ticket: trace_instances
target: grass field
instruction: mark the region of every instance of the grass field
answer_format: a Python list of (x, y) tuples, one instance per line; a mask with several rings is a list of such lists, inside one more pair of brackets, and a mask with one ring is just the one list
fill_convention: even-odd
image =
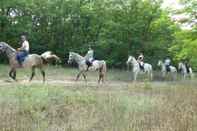
[(0, 69), (0, 131), (197, 131), (197, 80), (187, 81), (166, 82), (158, 81), (151, 82), (145, 81), (133, 83), (131, 80), (131, 73), (129, 72), (118, 70), (109, 71), (107, 77), (107, 81), (104, 85), (99, 85), (96, 83), (97, 77), (95, 73), (88, 73), (89, 82), (87, 84), (82, 80), (78, 82), (73, 81), (77, 72), (77, 70), (69, 68), (63, 68), (47, 67), (47, 82), (44, 84), (40, 81), (41, 77), (40, 73), (30, 84), (26, 81), (31, 73), (27, 70), (23, 70), (19, 71), (18, 76), (19, 82), (6, 82), (8, 78), (7, 74), (9, 67), (1, 65)]

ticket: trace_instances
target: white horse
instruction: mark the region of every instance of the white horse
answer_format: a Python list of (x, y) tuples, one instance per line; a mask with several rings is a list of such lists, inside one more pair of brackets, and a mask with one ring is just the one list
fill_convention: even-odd
[[(164, 61), (159, 60), (158, 62), (158, 66), (161, 67), (162, 77), (165, 78), (168, 73), (166, 66), (163, 62)], [(169, 66), (170, 70), (169, 72), (173, 78), (174, 79), (176, 79), (177, 71), (176, 67), (172, 66)]]
[(180, 71), (183, 77), (183, 79), (187, 79), (186, 78), (188, 75), (192, 80), (193, 76), (193, 72), (191, 67), (189, 67), (188, 71), (187, 68), (185, 64), (181, 62), (178, 63), (178, 68)]
[(144, 70), (143, 72), (140, 68), (140, 65), (139, 64), (135, 58), (136, 57), (130, 56), (129, 55), (127, 62), (126, 62), (128, 66), (128, 64), (132, 64), (133, 67), (134, 79), (135, 82), (139, 73), (146, 73), (147, 74), (149, 79), (152, 80), (153, 74), (152, 75), (153, 68), (152, 70), (152, 65), (147, 63), (144, 63)]
[[(87, 82), (86, 76), (87, 68), (86, 59), (77, 53), (71, 52), (69, 52), (69, 58), (68, 63), (72, 63), (70, 62), (74, 61), (78, 64), (79, 72), (76, 78), (76, 82), (78, 80), (81, 75), (83, 75), (84, 78)], [(101, 79), (103, 83), (104, 81), (104, 77), (105, 79), (107, 69), (106, 62), (103, 60), (94, 60), (91, 67), (90, 66), (89, 70), (94, 71), (99, 71), (99, 76), (98, 83), (100, 83)]]

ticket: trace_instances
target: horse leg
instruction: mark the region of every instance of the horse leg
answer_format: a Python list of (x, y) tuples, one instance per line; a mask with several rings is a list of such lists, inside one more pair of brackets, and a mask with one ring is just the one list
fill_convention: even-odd
[(78, 81), (79, 78), (82, 73), (83, 72), (79, 72), (77, 75), (76, 80), (74, 81)]
[(102, 78), (102, 74), (100, 72), (99, 75), (98, 83), (100, 83), (100, 82)]
[(13, 72), (12, 68), (9, 73), (9, 78), (10, 76), (13, 80), (14, 79), (12, 74)]
[(150, 71), (147, 71), (147, 79), (150, 80)]
[(190, 74), (190, 79), (194, 79), (192, 78), (194, 77), (192, 72), (188, 73)]
[(137, 77), (137, 72), (134, 72), (134, 81), (136, 81)]
[(32, 72), (31, 76), (29, 80), (30, 83), (35, 75), (35, 67), (32, 67)]
[(44, 70), (45, 69), (40, 68), (41, 73), (43, 77), (43, 82), (45, 82), (45, 78), (46, 74)]
[(162, 80), (164, 80), (166, 75), (165, 72), (162, 72)]
[(99, 77), (98, 83), (100, 83), (101, 79), (103, 84), (104, 82), (104, 75), (105, 74), (101, 73), (100, 72)]
[(104, 83), (104, 76), (106, 75), (102, 74), (101, 77), (102, 75), (102, 83)]
[(103, 76), (104, 78), (103, 70), (103, 65), (99, 70), (99, 76), (98, 83), (100, 83), (101, 79), (103, 83), (104, 79)]
[(16, 70), (14, 70), (13, 73), (14, 80), (17, 81), (16, 76)]
[(15, 69), (11, 69), (9, 73), (9, 75), (12, 79), (16, 81), (16, 70)]
[(168, 74), (168, 72), (164, 72), (163, 75), (163, 79), (164, 81), (167, 80)]
[(186, 78), (186, 73), (184, 73), (184, 81)]
[(149, 73), (148, 78), (149, 76), (150, 81), (152, 81), (153, 77), (152, 71), (147, 72)]
[(83, 75), (85, 81), (87, 82), (87, 79), (85, 74), (83, 72), (82, 76)]
[(177, 76), (177, 72), (172, 72), (173, 80), (174, 82), (176, 80)]

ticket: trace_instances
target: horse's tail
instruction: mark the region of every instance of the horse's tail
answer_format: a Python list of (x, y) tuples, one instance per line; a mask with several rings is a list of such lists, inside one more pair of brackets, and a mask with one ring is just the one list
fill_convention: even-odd
[(189, 69), (189, 73), (191, 77), (192, 80), (194, 77), (193, 71), (191, 67)]
[(48, 62), (46, 58), (42, 56), (41, 55), (42, 62), (44, 65), (48, 64)]
[(103, 73), (101, 74), (105, 76), (107, 71), (107, 66), (105, 61), (103, 61), (103, 63), (100, 69), (100, 73)]
[(153, 80), (153, 68), (151, 64), (150, 67), (150, 79)]
[(193, 73), (193, 71), (191, 67), (189, 69), (190, 74), (191, 73)]
[(44, 52), (42, 55), (41, 53), (41, 57), (42, 59), (44, 64), (46, 64), (50, 62), (51, 61), (55, 61), (57, 64), (57, 62), (61, 63), (61, 61), (59, 57), (51, 52), (52, 51), (48, 51)]

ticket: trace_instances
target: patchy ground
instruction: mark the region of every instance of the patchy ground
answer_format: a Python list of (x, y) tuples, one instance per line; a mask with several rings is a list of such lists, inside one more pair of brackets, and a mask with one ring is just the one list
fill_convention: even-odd
[(47, 80), (45, 84), (41, 80), (41, 76), (39, 73), (31, 83), (27, 82), (30, 72), (27, 70), (22, 70), (17, 73), (19, 82), (13, 82), (7, 77), (8, 67), (6, 66), (0, 66), (1, 73), (0, 76), (0, 130), (17, 131), (73, 131), (176, 131), (197, 131), (197, 100), (197, 84), (196, 80), (176, 81), (160, 81), (156, 80), (151, 82), (147, 81), (133, 82), (131, 80), (131, 72), (117, 70), (109, 71), (107, 77), (107, 81), (103, 84), (97, 84), (97, 73), (88, 73), (88, 80), (87, 84), (83, 79), (75, 83), (74, 79), (78, 70), (73, 69), (48, 67), (46, 70), (47, 74)]

